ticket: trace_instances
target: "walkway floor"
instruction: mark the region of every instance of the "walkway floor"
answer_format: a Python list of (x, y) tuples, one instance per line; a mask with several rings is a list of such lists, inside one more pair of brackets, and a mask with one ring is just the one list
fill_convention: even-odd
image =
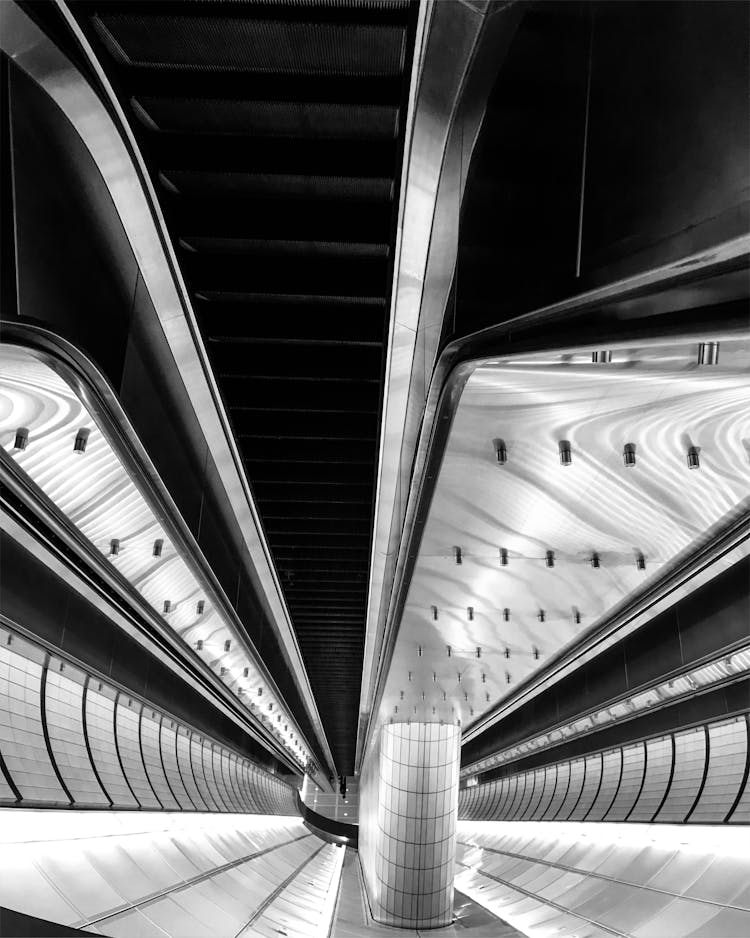
[(455, 919), (454, 923), (444, 928), (415, 930), (398, 928), (377, 924), (369, 916), (358, 867), (358, 857), (355, 850), (347, 848), (345, 857), (331, 938), (379, 938), (384, 935), (393, 938), (463, 938), (522, 938), (523, 934), (492, 914), (462, 893), (456, 892), (454, 905)]

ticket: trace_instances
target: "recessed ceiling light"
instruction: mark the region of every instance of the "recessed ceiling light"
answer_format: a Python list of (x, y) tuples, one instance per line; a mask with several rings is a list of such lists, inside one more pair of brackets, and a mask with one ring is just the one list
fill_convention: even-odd
[(85, 453), (90, 433), (90, 429), (86, 428), (80, 428), (77, 433), (74, 442), (74, 453), (81, 454)]

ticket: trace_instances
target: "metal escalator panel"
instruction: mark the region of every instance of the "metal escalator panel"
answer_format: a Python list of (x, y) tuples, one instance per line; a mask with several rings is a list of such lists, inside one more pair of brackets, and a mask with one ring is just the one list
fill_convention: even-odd
[(361, 672), (379, 427), (405, 117), (417, 5), (408, 0), (148, 3), (87, 1), (69, 4), (116, 93), (133, 130), (158, 197), (260, 513), (320, 713), (340, 774), (352, 773)]

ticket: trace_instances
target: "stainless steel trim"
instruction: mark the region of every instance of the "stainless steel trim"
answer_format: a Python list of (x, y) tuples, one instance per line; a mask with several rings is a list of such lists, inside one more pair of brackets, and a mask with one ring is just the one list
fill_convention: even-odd
[[(17, 342), (25, 351), (51, 368), (72, 388), (103, 430), (117, 456), (122, 460), (128, 473), (139, 482), (173, 543), (179, 546), (183, 555), (188, 556), (197, 569), (212, 603), (231, 624), (249, 656), (278, 700), (284, 700), (253, 642), (245, 635), (242, 625), (195, 539), (184, 521), (108, 383), (91, 361), (67, 341), (42, 328), (23, 324), (10, 323), (4, 327), (3, 346)], [(107, 564), (102, 564), (102, 557), (42, 493), (18, 469), (3, 451), (0, 455), (0, 468), (10, 484), (21, 488), (25, 499), (36, 506), (36, 510), (54, 530), (85, 554), (85, 562), (114, 581), (142, 617), (144, 608), (153, 613), (138, 592)], [(256, 730), (257, 738), (276, 753), (281, 750), (272, 736), (259, 721)], [(156, 617), (159, 629), (184, 659), (187, 650)], [(311, 747), (298, 727), (299, 734), (309, 752)], [(201, 663), (201, 667), (215, 679), (215, 675)], [(297, 773), (301, 768), (291, 762)], [(285, 702), (287, 712), (293, 713)], [(218, 682), (224, 694), (224, 685)]]
[[(637, 300), (644, 303), (649, 297), (729, 273), (744, 273), (750, 262), (750, 235), (717, 245), (712, 249), (586, 292), (465, 337), (445, 347), (433, 373), (413, 467), (410, 490), (377, 671), (371, 709), (361, 730), (363, 742), (358, 751), (357, 770), (361, 767), (362, 754), (373, 731), (373, 716), (377, 713), (386, 680), (414, 562), (450, 428), (466, 382), (477, 367), (501, 357), (506, 360), (529, 350), (552, 351), (570, 347), (579, 334), (576, 351), (636, 343), (643, 347), (675, 338), (675, 325), (658, 320), (647, 329), (645, 316), (632, 319), (622, 315), (622, 304)], [(707, 323), (686, 328), (678, 334), (683, 341), (716, 340), (717, 329), (728, 335), (747, 335), (747, 329), (733, 324), (726, 329)], [(593, 324), (585, 318), (593, 313), (601, 318)]]
[[(442, 330), (444, 310), (451, 285), (458, 241), (458, 219), (465, 174), (484, 111), (484, 94), (473, 95), (464, 114), (466, 90), (475, 69), (478, 50), (490, 20), (500, 24), (499, 16), (515, 3), (440, 3), (423, 0), (418, 24), (407, 117), (391, 305), (370, 568), (365, 642), (356, 763), (360, 763), (365, 741), (363, 735), (372, 706), (376, 685), (377, 666), (385, 630), (385, 618), (395, 570), (395, 562), (404, 522), (406, 499), (428, 385)], [(521, 15), (514, 10), (502, 23), (508, 42)], [(502, 45), (493, 42), (494, 68), (502, 56)]]
[(157, 200), (130, 128), (114, 93), (92, 51), (66, 4), (57, 0), (58, 7), (100, 83), (117, 120), (117, 124), (86, 79), (13, 0), (0, 4), (0, 48), (55, 101), (83, 140), (104, 179), (124, 227), (158, 317), (161, 328), (206, 439), (208, 449), (244, 537), (253, 568), (261, 584), (277, 630), (321, 748), (333, 773), (335, 766), (260, 521), (208, 360)]

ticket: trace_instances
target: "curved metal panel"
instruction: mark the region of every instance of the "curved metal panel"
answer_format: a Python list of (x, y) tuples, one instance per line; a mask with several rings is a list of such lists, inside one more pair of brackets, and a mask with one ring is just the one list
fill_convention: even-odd
[(84, 727), (83, 699), (87, 674), (52, 656), (46, 674), (45, 713), (49, 739), (54, 761), (75, 803), (95, 807), (109, 807), (110, 802), (100, 782), (89, 758)]
[(750, 869), (742, 834), (729, 828), (571, 823), (459, 823), (456, 887), (526, 934), (572, 936), (628, 936), (648, 938), (665, 935), (698, 936), (741, 935), (750, 927), (750, 905), (746, 885)]
[(602, 770), (601, 781), (597, 795), (586, 817), (586, 821), (600, 821), (605, 818), (619, 791), (622, 773), (622, 752), (619, 748), (603, 754), (602, 759)]
[(747, 721), (743, 716), (729, 721), (713, 724), (708, 727), (709, 751), (707, 771), (702, 791), (688, 819), (690, 823), (711, 823), (723, 812), (726, 818), (734, 804), (740, 791), (747, 763), (748, 753)]
[[(0, 803), (22, 808), (31, 805), (46, 807), (137, 809), (176, 811), (222, 811), (296, 815), (295, 790), (234, 752), (193, 734), (190, 729), (131, 695), (109, 685), (58, 655), (49, 655), (40, 646), (0, 626), (0, 668), (5, 668), (7, 693), (0, 696)], [(196, 782), (196, 766), (190, 759), (191, 741), (197, 754), (205, 751), (208, 782), (202, 772)]]
[(627, 820), (649, 822), (653, 820), (668, 791), (671, 779), (673, 764), (673, 741), (671, 737), (646, 741), (646, 769), (642, 787), (635, 806)]
[(6, 769), (24, 801), (32, 803), (50, 803), (54, 805), (69, 805), (70, 800), (61, 786), (46, 745), (41, 700), (41, 684), (45, 654), (41, 650), (0, 628), (0, 688), (6, 688), (0, 696), (0, 749)]
[[(741, 786), (746, 783), (748, 761), (746, 716), (716, 722), (672, 735), (651, 739), (492, 781), (463, 788), (459, 795), (459, 816), (461, 820), (516, 821), (613, 821), (673, 823), (687, 819), (693, 823), (719, 824), (730, 819), (732, 804), (742, 805)], [(705, 738), (715, 741), (706, 762)]]
[(622, 776), (616, 796), (609, 810), (602, 820), (608, 821), (623, 821), (627, 819), (637, 800), (645, 777), (645, 744), (641, 742), (634, 745), (624, 747), (622, 751)]
[(269, 928), (305, 938), (318, 938), (328, 932), (338, 883), (339, 849), (310, 835), (300, 819), (237, 816), (118, 814), (46, 812), (40, 817), (27, 812), (11, 812), (16, 819), (0, 826), (0, 905), (39, 915), (66, 926), (114, 936), (143, 935), (214, 935), (220, 938), (269, 933)]
[[(305, 764), (309, 754), (296, 723), (292, 720), (266, 669), (248, 641), (221, 591), (215, 591), (200, 570), (197, 546), (192, 554), (168, 522), (169, 512), (150, 501), (150, 494), (129, 463), (121, 441), (111, 436), (109, 423), (91, 407), (93, 396), (82, 393), (59, 362), (54, 371), (38, 352), (6, 344), (2, 349), (3, 375), (0, 385), (0, 441), (18, 468), (39, 487), (64, 517), (111, 566), (114, 572), (132, 585), (173, 636), (194, 647), (207, 666), (242, 705), (263, 742), (273, 750), (280, 744), (297, 765)], [(265, 689), (265, 702), (274, 704), (277, 715), (283, 715), (285, 730), (272, 726), (247, 695), (249, 687)], [(24, 449), (14, 447), (16, 429), (22, 426), (29, 432)], [(82, 431), (86, 438), (78, 450), (73, 443)]]
[(324, 752), (333, 767), (332, 761), (258, 515), (200, 335), (157, 200), (132, 133), (108, 81), (80, 29), (64, 4), (59, 6), (107, 96), (110, 112), (83, 75), (54, 45), (16, 3), (9, 2), (0, 9), (0, 47), (56, 102), (83, 140), (100, 171), (122, 221), (166, 339), (206, 438), (207, 448), (240, 527), (301, 692)]
[(706, 743), (706, 730), (702, 727), (674, 734), (674, 762), (671, 783), (666, 797), (654, 821), (677, 823), (684, 821), (695, 803), (701, 789), (706, 769), (707, 748)]

